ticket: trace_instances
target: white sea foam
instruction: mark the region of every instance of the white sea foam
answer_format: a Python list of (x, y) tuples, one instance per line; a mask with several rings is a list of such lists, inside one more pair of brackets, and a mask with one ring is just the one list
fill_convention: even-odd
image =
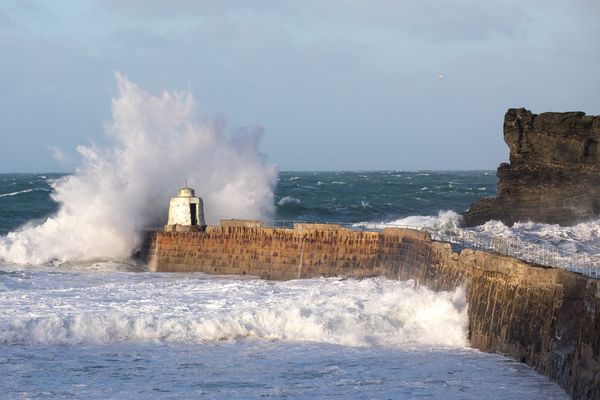
[[(8, 275), (0, 275), (0, 281), (11, 288), (0, 300), (0, 343), (52, 344), (105, 343), (128, 341), (208, 342), (246, 337), (289, 340), (305, 340), (353, 346), (397, 346), (408, 344), (466, 346), (467, 308), (463, 289), (437, 293), (425, 288), (415, 288), (413, 281), (401, 282), (383, 279), (351, 280), (323, 279), (273, 283), (259, 280), (220, 279), (189, 275), (181, 277), (129, 273), (113, 275), (108, 282), (96, 274), (77, 276), (70, 275), (58, 280), (55, 275), (42, 276), (30, 275), (32, 282)], [(46, 288), (31, 291), (30, 284)]]
[(359, 227), (363, 226), (370, 229), (383, 229), (390, 226), (422, 228), (430, 228), (438, 230), (455, 230), (460, 224), (461, 218), (460, 214), (449, 210), (440, 211), (437, 216), (411, 216), (387, 222), (366, 222), (354, 224), (354, 226)]
[(535, 243), (558, 248), (565, 251), (583, 253), (595, 255), (600, 253), (600, 220), (594, 220), (575, 225), (570, 227), (564, 227), (553, 224), (546, 224), (530, 222), (521, 222), (509, 227), (499, 221), (489, 221), (482, 225), (471, 229), (483, 236), (497, 236), (516, 239), (526, 242)]
[(284, 196), (284, 197), (280, 199), (277, 203), (277, 205), (282, 206), (286, 204), (301, 204), (301, 201), (298, 199), (291, 196)]
[(38, 226), (27, 226), (0, 239), (0, 259), (18, 263), (39, 263), (54, 259), (126, 258), (138, 242), (137, 230), (153, 225), (158, 226), (164, 224), (168, 198), (187, 180), (204, 199), (207, 222), (213, 223), (224, 217), (259, 218), (273, 211), (273, 189), (277, 173), (275, 168), (265, 165), (264, 158), (256, 149), (261, 130), (254, 129), (234, 138), (227, 135), (222, 120), (198, 121), (195, 102), (189, 93), (162, 92), (156, 95), (148, 93), (117, 73), (119, 93), (112, 103), (112, 118), (107, 125), (107, 133), (112, 143), (111, 147), (91, 146), (78, 148), (83, 161), (74, 174), (51, 183), (54, 190), (52, 198), (60, 204), (58, 213)]
[(439, 229), (443, 229), (454, 228), (460, 225), (461, 218), (460, 214), (450, 210), (442, 210), (444, 211), (439, 211), (437, 216), (411, 216), (393, 221), (390, 224), (397, 225), (405, 225), (419, 227), (423, 227)]
[(594, 255), (600, 254), (600, 220), (595, 220), (582, 223), (569, 227), (565, 227), (553, 224), (534, 223), (530, 221), (517, 223), (510, 227), (499, 221), (491, 220), (482, 225), (471, 228), (461, 227), (462, 217), (454, 211), (441, 211), (435, 216), (412, 216), (388, 222), (366, 222), (355, 224), (356, 228), (362, 226), (372, 229), (382, 229), (389, 226), (402, 226), (420, 228), (428, 228), (448, 234), (455, 234), (459, 237), (461, 233), (474, 232), (483, 238), (500, 237), (530, 243), (534, 243), (557, 248), (564, 251), (582, 253)]
[(29, 193), (33, 191), (35, 189), (27, 189), (25, 190), (8, 193), (0, 194), (0, 198), (1, 197), (15, 196), (20, 194)]

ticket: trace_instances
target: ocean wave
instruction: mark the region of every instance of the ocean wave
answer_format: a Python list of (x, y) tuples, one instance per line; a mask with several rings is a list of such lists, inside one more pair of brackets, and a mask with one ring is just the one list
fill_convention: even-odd
[(387, 227), (429, 228), (439, 230), (454, 230), (459, 229), (462, 216), (454, 211), (448, 210), (439, 211), (437, 216), (426, 216), (416, 215), (398, 219), (388, 222), (364, 222), (353, 224), (354, 227), (364, 227), (368, 229), (383, 229)]
[(472, 228), (472, 231), (476, 232), (485, 237), (497, 237), (510, 238), (524, 242), (534, 243), (546, 246), (554, 247), (565, 251), (589, 254), (594, 255), (600, 254), (600, 220), (592, 220), (568, 227), (552, 224), (537, 223), (529, 221), (516, 223), (511, 227), (507, 226), (501, 222), (492, 220), (480, 226)]
[(280, 217), (287, 217), (292, 218), (305, 210), (305, 208), (302, 204), (300, 200), (294, 197), (290, 196), (285, 196), (277, 202), (277, 212)]
[(277, 203), (278, 206), (283, 206), (287, 204), (294, 204), (298, 205), (302, 202), (298, 199), (291, 196), (284, 196), (284, 197), (280, 199)]
[(387, 222), (360, 222), (352, 226), (373, 229), (381, 229), (394, 226), (401, 227), (425, 228), (451, 235), (459, 236), (469, 233), (475, 233), (483, 239), (489, 239), (493, 237), (499, 237), (527, 243), (532, 243), (571, 252), (593, 255), (600, 255), (600, 219), (589, 221), (568, 227), (552, 224), (537, 223), (529, 221), (516, 223), (512, 227), (495, 220), (489, 221), (482, 225), (468, 228), (462, 226), (462, 216), (454, 211), (444, 210), (433, 216), (416, 215)]
[(0, 343), (53, 344), (107, 343), (125, 341), (206, 342), (252, 337), (266, 339), (313, 341), (352, 346), (399, 346), (407, 344), (466, 346), (467, 309), (464, 290), (437, 293), (425, 288), (416, 288), (413, 281), (401, 282), (383, 279), (351, 280), (324, 279), (286, 282), (273, 284), (265, 281), (245, 280), (194, 279), (168, 283), (158, 279), (134, 283), (107, 284), (30, 292), (28, 298), (22, 298), (19, 291), (10, 291), (0, 301)]
[(15, 196), (21, 194), (30, 193), (37, 189), (27, 189), (25, 190), (8, 193), (0, 194), (0, 198), (3, 197)]

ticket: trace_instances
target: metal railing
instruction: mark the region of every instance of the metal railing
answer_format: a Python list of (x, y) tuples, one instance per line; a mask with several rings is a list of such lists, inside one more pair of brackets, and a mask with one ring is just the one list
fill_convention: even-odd
[(523, 241), (516, 238), (508, 238), (497, 236), (486, 236), (473, 231), (460, 230), (452, 232), (437, 231), (429, 228), (423, 228), (430, 234), (434, 240), (450, 243), (459, 248), (470, 248), (499, 254), (514, 257), (521, 260), (544, 266), (559, 268), (569, 271), (580, 273), (595, 278), (600, 278), (600, 256), (583, 253), (572, 252), (549, 245)]

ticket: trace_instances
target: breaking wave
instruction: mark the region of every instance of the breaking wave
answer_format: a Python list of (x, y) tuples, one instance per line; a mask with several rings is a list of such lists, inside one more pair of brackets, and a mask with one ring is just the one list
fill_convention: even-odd
[(51, 183), (53, 190), (52, 199), (60, 204), (58, 212), (40, 224), (27, 226), (0, 239), (0, 259), (16, 263), (33, 264), (56, 260), (76, 260), (100, 258), (118, 259), (128, 257), (139, 241), (137, 231), (147, 227), (164, 225), (168, 198), (187, 182), (204, 198), (207, 220), (211, 224), (222, 218), (260, 218), (273, 212), (273, 190), (277, 175), (276, 167), (265, 165), (264, 157), (257, 149), (261, 129), (250, 129), (234, 137), (227, 135), (223, 120), (199, 121), (196, 116), (196, 104), (190, 93), (165, 92), (150, 95), (120, 74), (116, 74), (119, 92), (112, 102), (112, 118), (107, 125), (106, 131), (112, 145), (106, 147), (94, 145), (77, 147), (83, 161), (73, 174)]
[(445, 210), (447, 211), (440, 211), (437, 216), (423, 216), (419, 215), (411, 216), (387, 222), (375, 223), (377, 222), (365, 222), (354, 224), (352, 225), (356, 227), (365, 227), (371, 229), (383, 229), (392, 226), (414, 228), (430, 228), (438, 230), (453, 230), (460, 229), (461, 215), (453, 211)]
[(20, 194), (23, 194), (32, 192), (35, 189), (27, 189), (25, 190), (1, 194), (0, 193), (0, 197), (16, 196)]
[[(259, 280), (200, 278), (170, 280), (127, 275), (122, 282), (93, 286), (88, 283), (36, 292), (32, 299), (20, 299), (21, 290), (11, 290), (0, 302), (0, 343), (54, 344), (103, 343), (127, 341), (206, 342), (244, 338), (303, 340), (353, 346), (398, 346), (408, 344), (454, 346), (466, 346), (467, 308), (464, 291), (460, 288), (452, 292), (435, 292), (422, 287), (415, 288), (414, 281), (400, 282), (378, 278), (362, 280), (319, 279), (272, 283)], [(0, 276), (2, 280), (10, 280), (9, 276)]]
[(305, 210), (305, 208), (300, 200), (294, 197), (290, 196), (283, 196), (277, 203), (276, 211), (278, 216), (283, 217), (294, 217)]
[(300, 205), (301, 203), (302, 202), (298, 199), (291, 196), (285, 196), (281, 198), (277, 203), (278, 206), (283, 206), (287, 204), (291, 204)]
[(381, 229), (390, 226), (402, 226), (419, 228), (423, 227), (450, 234), (473, 232), (484, 238), (499, 237), (552, 247), (568, 252), (595, 255), (600, 254), (600, 220), (594, 220), (567, 227), (554, 224), (535, 223), (530, 221), (516, 223), (512, 226), (508, 226), (499, 221), (491, 220), (482, 225), (470, 228), (466, 228), (461, 225), (462, 219), (461, 215), (453, 211), (441, 211), (435, 216), (411, 216), (388, 222), (375, 223), (369, 222), (354, 224), (354, 226)]
[(516, 239), (525, 242), (535, 243), (558, 248), (564, 251), (594, 255), (600, 254), (600, 220), (593, 220), (568, 227), (552, 224), (535, 223), (530, 221), (517, 223), (510, 227), (499, 221), (489, 221), (480, 226), (473, 228), (474, 231), (479, 233), (484, 236), (497, 236)]

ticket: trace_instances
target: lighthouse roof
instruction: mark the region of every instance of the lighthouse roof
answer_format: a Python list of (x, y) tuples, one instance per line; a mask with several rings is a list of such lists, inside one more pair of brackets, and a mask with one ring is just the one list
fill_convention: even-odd
[(178, 197), (195, 197), (195, 193), (194, 189), (187, 187), (183, 188), (181, 188), (178, 193)]

